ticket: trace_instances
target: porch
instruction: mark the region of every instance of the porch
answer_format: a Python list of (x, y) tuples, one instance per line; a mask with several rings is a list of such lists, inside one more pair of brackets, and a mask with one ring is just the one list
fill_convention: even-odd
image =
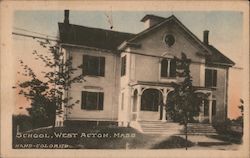
[[(131, 94), (130, 107), (129, 116), (128, 120), (132, 126), (137, 122), (142, 121), (153, 121), (170, 122), (174, 122), (174, 119), (171, 114), (166, 110), (168, 106), (175, 106), (170, 104), (168, 100), (173, 94), (173, 87), (171, 87), (170, 83), (148, 82), (143, 82), (139, 81), (130, 85), (132, 89), (131, 90)], [(207, 99), (202, 100), (201, 104), (201, 108), (199, 114), (194, 118), (197, 122), (212, 123), (213, 110), (217, 110), (212, 107), (212, 90), (202, 87), (195, 87), (197, 88), (196, 92), (208, 96)]]

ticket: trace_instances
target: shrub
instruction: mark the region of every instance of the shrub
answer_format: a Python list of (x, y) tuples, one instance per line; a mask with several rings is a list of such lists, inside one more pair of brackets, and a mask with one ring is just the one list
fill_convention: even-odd
[(19, 131), (21, 132), (29, 130), (33, 129), (32, 128), (31, 118), (29, 116), (25, 115), (13, 115), (12, 118), (13, 127), (13, 131), (17, 132), (15, 131), (17, 131), (17, 127), (19, 127)]
[(151, 148), (156, 149), (169, 149), (178, 148), (182, 148), (186, 147), (187, 144), (187, 147), (190, 147), (194, 145), (194, 143), (190, 141), (187, 141), (183, 138), (179, 136), (172, 136), (167, 139), (163, 141), (158, 144), (155, 145)]
[(235, 125), (234, 121), (233, 121), (229, 119), (228, 119), (223, 122), (219, 123), (213, 125), (218, 133), (219, 135), (215, 137), (224, 141), (228, 141), (233, 143), (237, 143), (238, 144), (242, 142), (243, 131), (242, 133), (242, 131), (240, 132), (233, 129), (233, 128)]

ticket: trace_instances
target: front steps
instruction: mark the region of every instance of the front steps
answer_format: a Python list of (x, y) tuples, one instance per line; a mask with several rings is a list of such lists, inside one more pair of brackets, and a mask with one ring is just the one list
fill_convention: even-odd
[[(184, 127), (185, 126), (178, 124), (180, 123), (167, 122), (163, 122), (160, 120), (156, 120), (154, 121), (139, 121), (133, 124), (132, 128), (133, 127), (137, 129), (141, 132), (147, 134), (157, 134), (170, 135), (174, 135), (185, 134)], [(215, 135), (217, 134), (216, 131), (211, 124), (193, 123), (189, 123), (188, 125), (188, 129), (187, 131), (189, 135)]]
[(177, 123), (167, 122), (163, 122), (159, 120), (160, 121), (156, 120), (158, 121), (139, 121), (138, 123), (140, 126), (141, 132), (147, 134), (162, 134), (167, 135), (180, 134), (181, 130), (183, 127)]
[[(195, 123), (189, 123), (188, 125), (187, 132), (188, 134), (193, 135), (217, 135), (216, 131), (212, 125), (211, 124)], [(183, 128), (182, 133), (184, 133), (184, 129)]]

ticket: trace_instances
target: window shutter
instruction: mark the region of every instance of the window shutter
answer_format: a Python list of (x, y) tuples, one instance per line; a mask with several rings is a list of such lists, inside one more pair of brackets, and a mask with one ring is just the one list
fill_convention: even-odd
[(171, 60), (170, 63), (170, 77), (175, 77), (176, 75), (176, 61), (175, 60)]
[(168, 64), (168, 60), (164, 59), (161, 61), (161, 77), (169, 77), (167, 76)]
[(89, 58), (88, 60), (89, 57), (87, 55), (83, 55), (83, 59), (82, 68), (82, 74), (84, 75), (88, 75), (88, 62)]
[(213, 81), (213, 85), (211, 86), (216, 87), (217, 85), (217, 70), (213, 70), (213, 79), (212, 77)]
[(105, 57), (100, 57), (99, 61), (100, 59), (99, 69), (100, 67), (100, 76), (103, 76), (104, 78), (105, 74)]
[(121, 60), (122, 60), (121, 63), (121, 76), (124, 76), (126, 73), (126, 56), (123, 56)]
[(82, 90), (81, 101), (81, 109), (86, 109), (87, 96), (87, 92), (83, 91)]
[(98, 101), (99, 99), (98, 106), (98, 110), (103, 110), (104, 97), (104, 93), (103, 92), (99, 92), (98, 98), (99, 96)]

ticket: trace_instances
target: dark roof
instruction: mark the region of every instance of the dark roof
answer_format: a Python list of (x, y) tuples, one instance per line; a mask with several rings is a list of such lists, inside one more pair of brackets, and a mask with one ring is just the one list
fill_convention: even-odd
[(58, 23), (59, 27), (59, 31), (60, 41), (63, 43), (79, 45), (96, 48), (109, 50), (113, 51), (117, 51), (119, 46), (125, 41), (130, 42), (139, 37), (163, 24), (167, 21), (171, 20), (175, 20), (177, 22), (194, 38), (204, 47), (209, 50), (212, 54), (206, 56), (206, 62), (209, 63), (218, 63), (216, 64), (222, 63), (231, 66), (235, 64), (234, 62), (221, 53), (221, 52), (211, 45), (207, 45), (205, 44), (201, 41), (189, 30), (173, 15), (167, 18), (162, 18), (164, 17), (157, 16), (150, 14), (149, 14), (145, 16), (144, 17), (141, 21), (145, 21), (149, 18), (153, 18), (157, 19), (161, 21), (160, 23), (149, 28), (137, 34), (134, 34), (114, 31), (96, 28), (92, 28), (83, 26), (75, 25), (70, 24)]
[(227, 57), (224, 55), (218, 50), (213, 46), (211, 45), (206, 45), (210, 50), (212, 53), (212, 55), (207, 57), (206, 58), (206, 62), (209, 63), (222, 63), (232, 65), (232, 66), (236, 64), (235, 63)]
[(82, 45), (84, 46), (97, 48), (109, 50), (114, 51), (116, 51), (118, 46), (123, 42), (135, 36), (133, 35), (135, 34), (114, 31), (101, 29), (97, 28), (91, 28), (83, 26), (75, 25), (70, 24), (58, 23), (59, 27), (59, 30), (60, 42), (69, 44)]

